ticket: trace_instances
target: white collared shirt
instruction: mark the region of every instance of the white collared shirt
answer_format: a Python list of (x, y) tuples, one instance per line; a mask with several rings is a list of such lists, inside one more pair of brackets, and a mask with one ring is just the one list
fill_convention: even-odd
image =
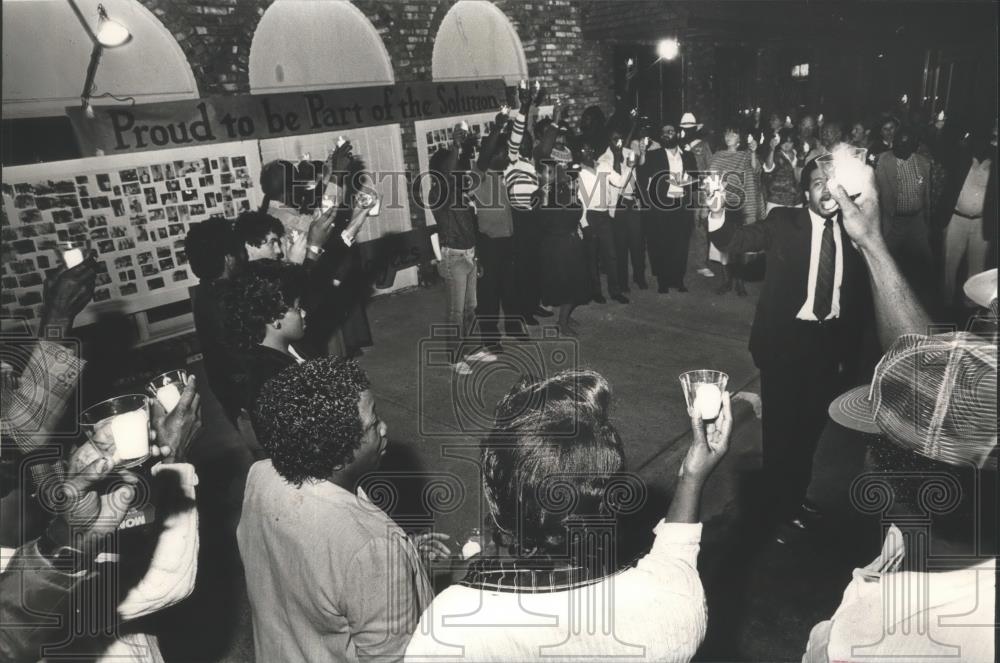
[(671, 198), (681, 198), (684, 194), (684, 189), (673, 182), (682, 181), (685, 175), (684, 170), (682, 154), (679, 149), (672, 150), (664, 148), (669, 165), (670, 177), (670, 183), (667, 195)]
[(596, 161), (594, 169), (582, 168), (579, 173), (577, 194), (583, 208), (583, 219), (580, 225), (587, 226), (586, 215), (588, 210), (599, 212), (606, 212), (613, 217), (613, 211), (617, 204), (624, 178), (622, 174), (614, 170), (613, 161), (601, 158)]
[[(807, 298), (797, 314), (796, 319), (811, 321), (818, 321), (813, 311), (822, 240), (826, 219), (816, 214), (810, 208), (809, 213), (811, 224), (811, 243), (807, 291)], [(835, 216), (833, 222), (833, 233), (835, 245), (835, 263), (834, 286), (831, 310), (824, 320), (830, 320), (840, 316), (840, 294), (843, 276), (843, 244), (840, 226)]]

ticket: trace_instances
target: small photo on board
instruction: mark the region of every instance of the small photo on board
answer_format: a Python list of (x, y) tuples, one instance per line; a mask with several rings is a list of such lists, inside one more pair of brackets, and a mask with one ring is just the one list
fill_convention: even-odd
[(84, 209), (90, 209), (91, 207), (91, 200), (88, 198), (81, 198), (80, 201), (80, 206)]
[(145, 227), (141, 226), (137, 228), (137, 241), (142, 242), (149, 241), (149, 235)]
[(184, 234), (184, 228), (183, 224), (173, 224), (168, 226), (169, 236), (176, 236)]
[[(43, 224), (36, 224), (34, 225), (28, 225), (20, 226), (18, 230), (21, 238), (33, 238), (38, 236), (38, 228)], [(5, 236), (4, 241), (9, 242), (14, 241), (14, 239), (7, 239)]]
[(115, 258), (114, 263), (115, 269), (124, 269), (133, 266), (133, 255), (126, 255)]
[[(41, 293), (35, 290), (24, 293), (18, 299), (19, 304), (23, 306), (30, 306), (42, 303), (42, 297)], [(179, 279), (175, 279), (175, 281)]]
[(199, 186), (203, 188), (210, 186), (214, 186), (214, 177), (211, 175), (207, 175), (199, 178)]
[(96, 197), (91, 197), (91, 205), (93, 209), (106, 209), (111, 207), (110, 199), (106, 196), (100, 196)]
[(172, 258), (168, 258), (159, 261), (159, 267), (161, 271), (167, 271), (173, 269), (175, 266), (174, 262)]
[(234, 156), (231, 161), (233, 168), (245, 167), (247, 164), (245, 156)]
[(179, 191), (181, 187), (179, 180), (171, 180), (166, 182), (166, 187), (167, 191)]
[(156, 189), (153, 187), (148, 187), (144, 189), (145, 198), (146, 204), (153, 206), (157, 204), (158, 199)]
[(18, 209), (32, 208), (35, 207), (35, 197), (30, 194), (17, 194), (14, 198), (14, 207)]
[(121, 196), (122, 194), (122, 187), (118, 185), (114, 185), (112, 189), (112, 195), (116, 197)]
[(206, 212), (205, 205), (198, 203), (190, 206), (190, 216), (203, 216)]
[(225, 172), (220, 174), (220, 183), (223, 185), (230, 185), (234, 183), (235, 179), (231, 172)]
[(107, 273), (100, 273), (95, 276), (95, 286), (100, 286), (109, 284), (111, 281), (111, 276)]
[(117, 246), (120, 251), (135, 249), (135, 241), (131, 238), (126, 237), (119, 240)]
[(166, 217), (168, 222), (176, 222), (179, 218), (179, 214), (178, 210), (176, 206), (171, 206), (166, 208)]
[(143, 264), (141, 267), (141, 272), (144, 277), (152, 276), (160, 272), (155, 264)]
[(177, 207), (178, 213), (178, 218), (179, 222), (185, 223), (189, 220), (190, 216), (189, 205), (180, 205)]
[(89, 228), (95, 228), (100, 227), (107, 226), (107, 218), (103, 215), (96, 215), (88, 217), (87, 222)]
[(166, 217), (165, 212), (163, 208), (157, 208), (149, 210), (149, 221), (155, 222), (156, 221), (163, 221)]
[(48, 257), (44, 255), (37, 255), (36, 258), (39, 269), (49, 269), (51, 265), (50, 266), (50, 261)]
[(79, 207), (73, 207), (71, 210), (74, 219), (83, 219), (83, 214), (82, 209)]
[(160, 228), (156, 229), (156, 232), (158, 239), (163, 240), (168, 238), (168, 233), (166, 228)]
[(182, 265), (187, 264), (188, 260), (187, 261), (186, 251), (177, 251), (175, 254), (176, 261), (178, 265)]
[(133, 196), (138, 195), (142, 195), (142, 188), (139, 183), (135, 182), (136, 183), (130, 183), (123, 185), (123, 188), (125, 195)]
[(40, 222), (42, 218), (41, 212), (37, 209), (27, 209), (19, 212), (18, 216), (20, 223), (25, 224)]
[(37, 272), (31, 272), (18, 277), (19, 286), (23, 288), (31, 287), (41, 285), (43, 282), (43, 278), (41, 274)]
[(89, 181), (89, 177), (86, 175), (78, 175), (75, 179), (76, 184), (80, 185), (81, 184), (87, 184)]
[(219, 158), (219, 169), (224, 173), (230, 171), (230, 163), (228, 157), (223, 156)]
[(126, 283), (118, 287), (121, 296), (129, 296), (137, 294), (137, 285), (134, 283)]
[(247, 197), (247, 193), (244, 189), (234, 188), (232, 191), (232, 195), (234, 199), (242, 199)]
[(216, 200), (214, 192), (209, 192), (205, 194), (205, 205), (208, 209), (216, 206)]
[(77, 192), (80, 197), (89, 197), (90, 195), (89, 190), (87, 186), (79, 186)]
[(57, 209), (52, 212), (52, 223), (73, 223), (73, 212), (67, 209)]
[(165, 246), (161, 246), (156, 248), (156, 254), (158, 259), (167, 258), (171, 257), (171, 251), (170, 247)]
[(152, 252), (143, 252), (138, 255), (138, 263), (140, 266), (153, 262), (153, 256)]
[(173, 163), (167, 163), (163, 165), (163, 170), (165, 179), (170, 180), (174, 179), (177, 176), (175, 167)]
[(148, 290), (152, 291), (160, 289), (164, 287), (164, 279), (160, 277), (156, 277), (158, 278), (149, 279), (146, 283)]
[(193, 188), (182, 191), (182, 198), (183, 202), (190, 202), (199, 199), (198, 189)]
[(191, 177), (186, 177), (183, 182), (184, 184), (184, 188), (190, 189), (194, 187), (194, 179)]
[(170, 205), (178, 203), (178, 197), (176, 192), (169, 192), (160, 195), (160, 205)]
[(137, 214), (137, 215), (130, 217), (130, 226), (139, 226), (147, 224), (147, 217), (143, 214)]
[(118, 277), (119, 281), (125, 282), (130, 281), (134, 281), (136, 278), (136, 274), (134, 269), (128, 269), (119, 272)]
[(188, 275), (186, 270), (181, 269), (174, 272), (172, 276), (173, 282), (181, 282), (187, 280)]
[[(131, 214), (141, 214), (143, 211), (143, 202), (142, 198), (138, 197), (131, 197), (129, 203), (129, 210)], [(155, 191), (154, 193), (154, 205), (155, 203)]]
[(111, 192), (111, 187), (110, 176), (106, 173), (101, 173), (96, 175), (96, 179), (97, 185), (99, 190), (105, 192)]
[(90, 231), (90, 239), (93, 241), (108, 239), (109, 235), (108, 228), (106, 227), (99, 227)]
[(128, 236), (128, 227), (116, 225), (111, 227), (111, 237), (116, 238), (124, 237)]
[(136, 169), (124, 169), (119, 171), (119, 177), (122, 183), (138, 182), (138, 174)]
[(110, 288), (102, 288), (94, 291), (93, 301), (96, 303), (110, 300), (111, 296)]
[(154, 164), (150, 166), (150, 174), (152, 182), (158, 182), (163, 181), (164, 177), (163, 168), (160, 164)]
[(13, 248), (16, 253), (20, 255), (29, 254), (33, 254), (37, 251), (34, 239), (21, 239), (23, 240), (18, 240), (12, 243)]
[(151, 179), (150, 173), (148, 167), (139, 167), (137, 173), (138, 171), (138, 181), (142, 184), (146, 184), (150, 183)]
[(113, 252), (115, 249), (114, 244), (114, 240), (107, 240), (99, 241), (97, 244), (98, 251), (102, 254)]
[(115, 216), (125, 216), (125, 209), (123, 200), (119, 198), (114, 198), (111, 202), (112, 211)]

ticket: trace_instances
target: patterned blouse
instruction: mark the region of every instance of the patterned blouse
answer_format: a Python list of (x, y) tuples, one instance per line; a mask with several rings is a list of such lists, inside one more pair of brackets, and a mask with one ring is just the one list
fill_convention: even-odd
[(760, 165), (754, 168), (750, 152), (745, 150), (730, 151), (723, 150), (713, 154), (709, 164), (709, 171), (720, 171), (726, 184), (726, 204), (729, 211), (742, 211), (746, 223), (753, 223), (762, 218), (764, 207), (760, 184)]

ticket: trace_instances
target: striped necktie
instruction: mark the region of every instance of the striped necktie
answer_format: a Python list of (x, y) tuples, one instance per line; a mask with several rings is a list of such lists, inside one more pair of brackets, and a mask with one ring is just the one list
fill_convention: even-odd
[(835, 258), (836, 250), (833, 232), (833, 218), (826, 218), (822, 236), (817, 275), (813, 311), (817, 319), (821, 321), (826, 319), (832, 309), (835, 275)]

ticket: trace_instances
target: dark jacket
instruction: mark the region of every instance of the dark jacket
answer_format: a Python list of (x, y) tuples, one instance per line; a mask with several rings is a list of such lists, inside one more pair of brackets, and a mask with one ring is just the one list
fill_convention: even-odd
[[(815, 350), (803, 340), (796, 317), (808, 296), (807, 292), (811, 243), (811, 222), (808, 208), (778, 208), (772, 210), (764, 220), (744, 226), (737, 231), (729, 246), (730, 253), (767, 251), (767, 270), (751, 330), (749, 348), (758, 369), (770, 364), (794, 362)], [(840, 293), (840, 319), (834, 326), (837, 330), (836, 359), (845, 359), (857, 351), (863, 319), (868, 308), (869, 290), (867, 275), (862, 259), (841, 225), (843, 256), (843, 275)]]
[[(669, 162), (665, 149), (657, 149), (647, 152), (644, 163), (636, 168), (636, 178), (638, 186), (638, 193), (644, 207), (658, 209), (670, 208), (675, 207), (676, 203), (671, 204), (668, 194), (670, 182), (670, 173)], [(697, 179), (698, 175), (698, 168), (695, 156), (691, 152), (682, 150), (681, 155), (684, 171), (689, 177)], [(683, 204), (690, 207), (698, 186), (690, 185), (684, 187)]]
[(245, 401), (246, 371), (238, 351), (227, 344), (223, 324), (222, 298), (228, 283), (224, 279), (208, 282), (204, 281), (189, 289), (192, 305), (193, 317), (210, 389), (222, 407), (228, 419), (234, 424)]
[[(257, 345), (244, 355), (244, 359), (247, 369), (248, 399), (246, 403), (247, 410), (251, 406), (266, 382), (286, 368), (297, 364), (295, 358), (277, 350), (263, 345)], [(303, 358), (309, 358), (304, 352), (300, 351), (300, 347), (296, 344), (295, 349)]]

